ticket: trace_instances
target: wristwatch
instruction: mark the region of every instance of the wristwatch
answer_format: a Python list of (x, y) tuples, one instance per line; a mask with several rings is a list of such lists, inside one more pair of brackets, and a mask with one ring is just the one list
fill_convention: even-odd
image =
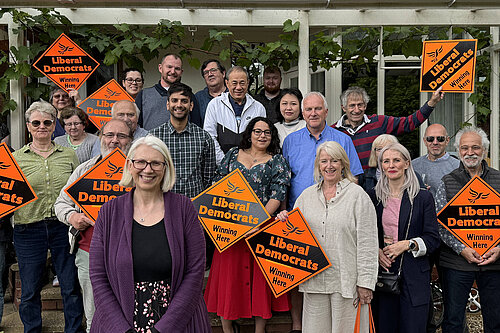
[(413, 240), (409, 240), (409, 247), (408, 252), (410, 252), (416, 250), (417, 246), (417, 243)]

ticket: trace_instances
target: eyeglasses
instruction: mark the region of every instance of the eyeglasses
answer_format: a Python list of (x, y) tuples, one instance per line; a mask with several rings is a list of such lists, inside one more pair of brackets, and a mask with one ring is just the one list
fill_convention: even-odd
[(159, 171), (161, 170), (166, 166), (166, 162), (157, 161), (153, 161), (149, 162), (145, 160), (131, 160), (132, 163), (134, 167), (135, 168), (139, 170), (143, 170), (149, 165), (153, 171)]
[(446, 140), (446, 136), (429, 136), (425, 137), (425, 140), (430, 143), (434, 142), (435, 139), (437, 139), (437, 141), (441, 143), (445, 141)]
[(135, 82), (137, 84), (143, 83), (144, 80), (141, 78), (135, 78), (137, 79), (130, 78), (126, 78), (125, 80), (126, 82), (131, 84), (131, 83)]
[(126, 134), (122, 133), (115, 133), (117, 134), (110, 132), (106, 133), (101, 134), (108, 139), (112, 139), (116, 136), (119, 140), (127, 139), (131, 137), (130, 136)]
[(66, 127), (70, 127), (75, 126), (73, 127), (78, 127), (78, 126), (83, 124), (83, 122), (79, 121), (81, 122), (75, 122), (65, 123), (64, 126)]
[(55, 94), (54, 96), (53, 94), (53, 98), (58, 99), (69, 99), (69, 95), (67, 94)]
[(36, 128), (40, 126), (43, 122), (43, 124), (45, 127), (50, 127), (54, 122), (54, 120), (45, 120), (42, 122), (39, 120), (35, 120), (33, 121), (26, 121), (29, 123), (34, 127)]
[(220, 70), (217, 68), (212, 68), (208, 70), (204, 70), (203, 72), (203, 76), (206, 76), (210, 74), (214, 74), (218, 71)]
[(269, 137), (270, 135), (271, 137), (271, 131), (269, 130), (253, 129), (252, 131), (255, 135), (259, 137), (263, 132), (264, 134), (264, 135)]

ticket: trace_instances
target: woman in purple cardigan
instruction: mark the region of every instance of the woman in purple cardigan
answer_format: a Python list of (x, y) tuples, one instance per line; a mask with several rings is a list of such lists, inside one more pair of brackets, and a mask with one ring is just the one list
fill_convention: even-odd
[(169, 192), (175, 181), (175, 170), (168, 148), (161, 140), (152, 136), (148, 136), (135, 141), (129, 152), (120, 185), (134, 188), (128, 193), (108, 202), (100, 209), (90, 249), (90, 276), (93, 288), (96, 309), (90, 332), (175, 332), (198, 333), (211, 332), (207, 311), (202, 295), (205, 261), (205, 243), (202, 229), (191, 201), (187, 197)]

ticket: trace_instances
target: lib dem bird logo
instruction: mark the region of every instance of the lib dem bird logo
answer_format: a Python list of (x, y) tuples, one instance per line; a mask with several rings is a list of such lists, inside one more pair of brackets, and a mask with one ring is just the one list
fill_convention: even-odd
[(239, 194), (243, 192), (245, 190), (234, 185), (228, 180), (228, 188), (224, 190), (225, 195), (229, 196), (230, 194), (234, 193)]
[(470, 188), (469, 191), (469, 195), (470, 193), (472, 197), (467, 200), (471, 203), (475, 203), (477, 200), (484, 199), (488, 198), (489, 194), (490, 193), (485, 194), (485, 193), (478, 192)]
[(68, 51), (72, 51), (73, 49), (74, 48), (70, 46), (66, 46), (60, 43), (58, 43), (58, 45), (60, 49), (58, 52), (59, 53), (62, 55)]
[(10, 167), (10, 164), (6, 164), (6, 163), (0, 161), (0, 170), (4, 170)]
[(425, 53), (428, 55), (426, 56), (432, 57), (431, 62), (436, 62), (438, 59), (439, 54), (442, 53), (443, 49), (442, 45), (440, 48), (435, 50), (435, 51)]
[(302, 229), (300, 229), (292, 224), (289, 220), (287, 220), (286, 225), (286, 229), (282, 229), (283, 234), (286, 236), (287, 236), (294, 233), (298, 235), (302, 234), (305, 231)]
[(105, 172), (105, 175), (109, 178), (116, 174), (120, 174), (123, 173), (123, 167), (118, 167), (115, 165), (110, 161), (108, 163), (108, 167), (109, 171)]
[(117, 97), (122, 94), (119, 92), (113, 91), (112, 89), (108, 88), (106, 88), (106, 92), (105, 97), (106, 99), (110, 99), (110, 98), (115, 96)]

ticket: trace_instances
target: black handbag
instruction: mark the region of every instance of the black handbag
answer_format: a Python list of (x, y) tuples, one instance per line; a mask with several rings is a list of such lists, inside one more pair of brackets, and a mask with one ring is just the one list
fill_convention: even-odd
[[(393, 272), (379, 271), (375, 288), (375, 292), (381, 292), (388, 293), (396, 295), (400, 294), (401, 273), (403, 260), (404, 256), (404, 251), (403, 253), (400, 262), (399, 268), (397, 272)], [(411, 207), (408, 224), (405, 237), (405, 241), (408, 237), (408, 233), (411, 222), (412, 213), (413, 209), (413, 204)]]
[(393, 272), (379, 271), (376, 285), (375, 290), (377, 292), (381, 292), (393, 294), (398, 295), (400, 294), (400, 279), (401, 281), (400, 271), (397, 273)]

